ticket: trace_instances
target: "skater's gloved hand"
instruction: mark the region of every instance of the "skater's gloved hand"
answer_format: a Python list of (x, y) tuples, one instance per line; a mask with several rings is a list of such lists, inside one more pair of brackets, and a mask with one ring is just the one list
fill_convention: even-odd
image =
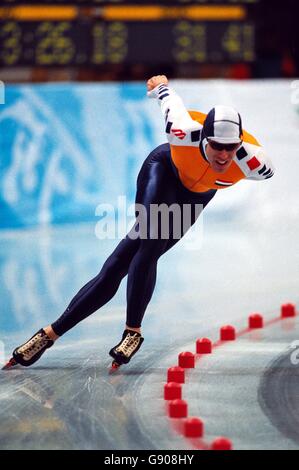
[(147, 88), (148, 92), (147, 93), (148, 97), (154, 97), (154, 96), (151, 92), (158, 86), (162, 84), (168, 85), (168, 80), (166, 76), (164, 75), (158, 75), (150, 78), (147, 82)]

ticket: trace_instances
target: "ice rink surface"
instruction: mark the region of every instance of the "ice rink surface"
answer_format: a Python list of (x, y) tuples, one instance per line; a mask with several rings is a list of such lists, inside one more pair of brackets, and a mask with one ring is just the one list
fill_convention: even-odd
[[(198, 245), (182, 241), (159, 261), (157, 288), (146, 314), (143, 326), (144, 344), (132, 362), (113, 375), (108, 375), (109, 349), (118, 342), (125, 322), (125, 280), (111, 302), (67, 334), (31, 368), (0, 372), (0, 449), (196, 449), (202, 447), (199, 441), (183, 438), (180, 428), (181, 422), (168, 418), (163, 393), (167, 368), (177, 364), (177, 356), (183, 350), (194, 350), (196, 338), (207, 337), (217, 341), (219, 326), (232, 323), (238, 330), (246, 327), (248, 314), (259, 311), (267, 320), (279, 316), (280, 305), (286, 301), (297, 302), (299, 273), (298, 173), (299, 125), (295, 107), (292, 103), (290, 82), (262, 82), (251, 90), (250, 86), (212, 83), (203, 88), (214, 92), (219, 102), (236, 106), (244, 116), (245, 126), (263, 143), (276, 168), (275, 176), (265, 182), (242, 182), (233, 188), (219, 191), (199, 222)], [(236, 341), (217, 348), (212, 355), (196, 360), (196, 369), (188, 371), (183, 393), (189, 404), (189, 415), (203, 418), (206, 430), (204, 441), (209, 442), (219, 435), (229, 436), (235, 449), (298, 449), (299, 366), (291, 362), (292, 343), (299, 339), (299, 318), (278, 322), (258, 332), (245, 334)], [(14, 347), (60, 315), (79, 288), (98, 272), (118, 241), (96, 239), (95, 223), (19, 231), (3, 231), (0, 235), (0, 295), (1, 301), (0, 340), (6, 359)]]

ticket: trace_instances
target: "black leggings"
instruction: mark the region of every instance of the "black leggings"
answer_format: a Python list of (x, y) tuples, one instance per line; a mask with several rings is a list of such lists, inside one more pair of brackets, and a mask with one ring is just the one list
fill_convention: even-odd
[(153, 224), (150, 220), (150, 204), (177, 204), (182, 210), (184, 204), (189, 204), (191, 209), (188, 225), (181, 220), (182, 233), (180, 239), (195, 222), (199, 215), (198, 205), (205, 207), (215, 194), (217, 190), (212, 190), (202, 193), (191, 192), (183, 186), (177, 176), (170, 157), (170, 149), (168, 144), (163, 144), (152, 151), (143, 164), (137, 180), (136, 204), (142, 204), (146, 209), (146, 233), (142, 232), (140, 213), (136, 213), (137, 221), (131, 231), (119, 244), (104, 264), (99, 274), (82, 288), (73, 299), (66, 310), (60, 318), (51, 325), (54, 331), (59, 337), (104, 305), (115, 295), (123, 278), (128, 274), (127, 287), (127, 325), (135, 328), (140, 327), (147, 306), (152, 296), (156, 282), (157, 264), (159, 257), (177, 243), (179, 239), (177, 233), (173, 237), (173, 216), (169, 216), (170, 236), (166, 238), (161, 233), (161, 219), (158, 224)]

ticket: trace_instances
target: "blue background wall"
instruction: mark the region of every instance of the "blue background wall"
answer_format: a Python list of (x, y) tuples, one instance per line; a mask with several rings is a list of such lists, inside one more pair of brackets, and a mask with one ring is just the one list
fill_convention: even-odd
[(156, 144), (153, 128), (147, 115), (149, 111), (144, 85), (131, 85), (105, 84), (98, 86), (55, 85), (31, 86), (11, 86), (6, 88), (6, 104), (0, 109), (0, 146), (1, 150), (0, 171), (0, 228), (19, 227), (62, 222), (84, 221), (93, 219), (97, 204), (111, 202), (119, 195), (127, 195), (131, 200), (134, 194), (135, 180), (138, 169), (147, 152)]

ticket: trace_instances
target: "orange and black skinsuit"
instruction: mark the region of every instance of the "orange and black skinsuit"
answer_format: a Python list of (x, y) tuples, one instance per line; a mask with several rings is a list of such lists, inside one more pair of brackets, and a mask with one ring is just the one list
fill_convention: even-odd
[[(161, 145), (151, 152), (143, 164), (137, 180), (136, 202), (146, 208), (145, 213), (137, 207), (136, 222), (132, 230), (120, 243), (104, 264), (99, 274), (80, 290), (63, 314), (52, 326), (56, 334), (60, 336), (105, 304), (115, 295), (122, 279), (127, 275), (127, 325), (131, 327), (140, 327), (147, 306), (152, 296), (155, 287), (158, 258), (176, 244), (196, 221), (201, 211), (215, 195), (218, 189), (223, 189), (233, 185), (242, 179), (250, 179), (261, 180), (269, 178), (273, 175), (273, 167), (265, 156), (262, 148), (256, 140), (244, 130), (243, 141), (231, 165), (225, 173), (218, 174), (210, 167), (205, 151), (207, 141), (203, 138), (202, 131), (205, 114), (187, 111), (178, 95), (165, 85), (160, 85), (148, 95), (158, 99), (165, 119), (166, 133), (169, 143)], [(170, 206), (176, 203), (182, 210), (184, 205), (189, 205), (190, 215), (188, 221), (182, 219), (185, 211), (181, 210), (181, 235), (174, 235), (173, 219), (170, 212), (170, 232), (168, 237), (164, 238), (161, 232), (161, 224), (152, 223), (150, 216), (150, 204), (164, 204)], [(146, 228), (142, 233), (141, 226)]]

